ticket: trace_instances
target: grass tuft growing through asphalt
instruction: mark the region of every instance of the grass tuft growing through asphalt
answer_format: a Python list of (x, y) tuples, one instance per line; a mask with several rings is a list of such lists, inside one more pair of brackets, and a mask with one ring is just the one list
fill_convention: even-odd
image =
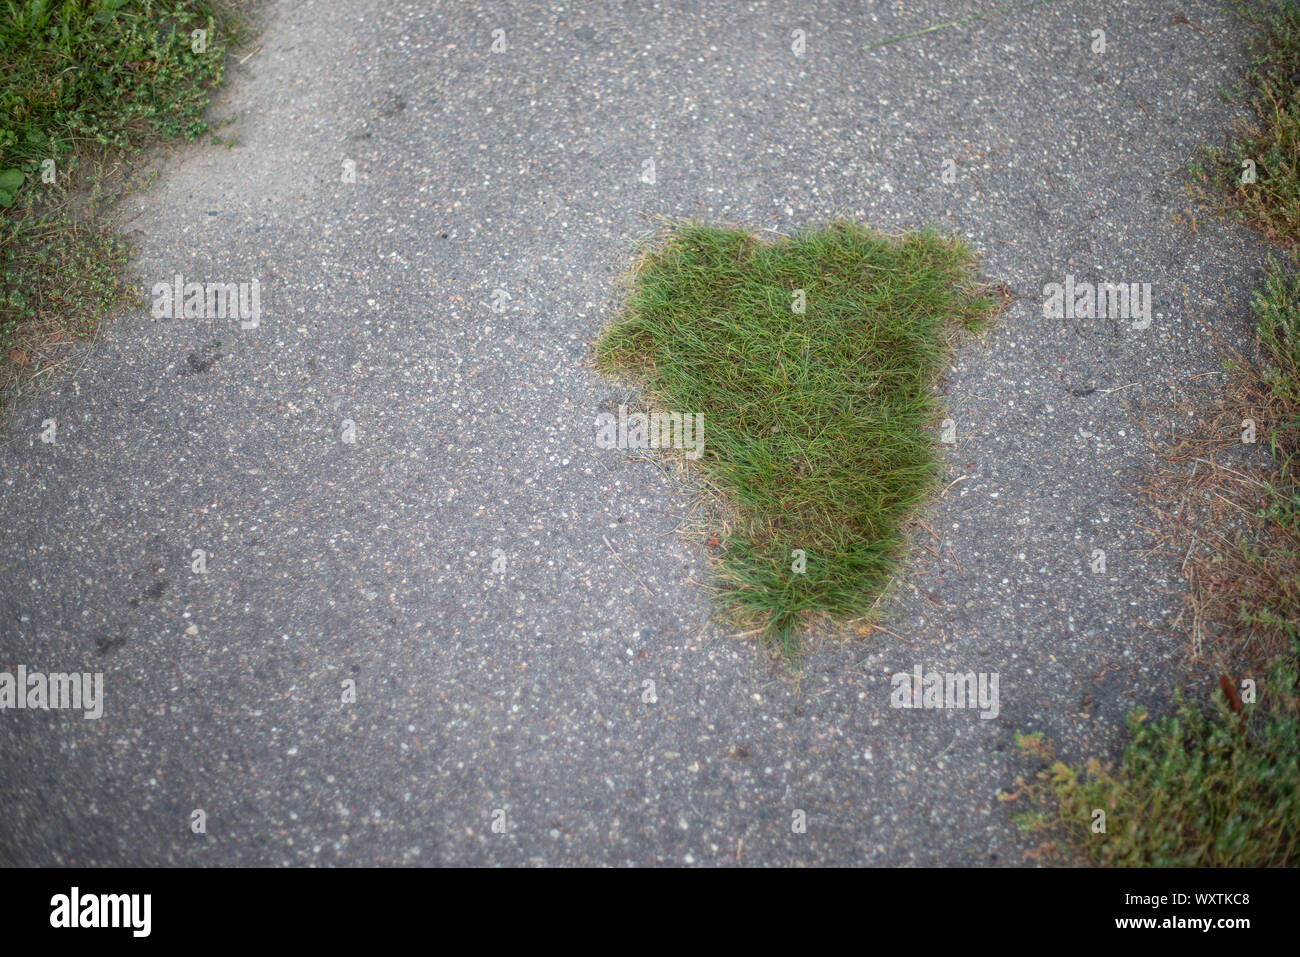
[(797, 656), (799, 627), (818, 615), (859, 618), (870, 613), (904, 552), (906, 523), (940, 477), (935, 386), (954, 334), (989, 320), (998, 308), (974, 281), (972, 256), (962, 244), (927, 231), (891, 238), (844, 220), (769, 242), (743, 230), (694, 223), (682, 225), (644, 255), (634, 274), (624, 316), (604, 332), (596, 347), (597, 364), (606, 373), (631, 376), (644, 388), (650, 408), (663, 412), (704, 415), (703, 450), (695, 465), (734, 510), (718, 566), (723, 607), (739, 622), (761, 633), (789, 656)]

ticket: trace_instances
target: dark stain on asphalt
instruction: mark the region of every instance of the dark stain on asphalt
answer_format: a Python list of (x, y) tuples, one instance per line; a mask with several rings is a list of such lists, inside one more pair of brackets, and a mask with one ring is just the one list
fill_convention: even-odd
[(207, 373), (211, 368), (221, 357), (214, 345), (208, 345), (199, 350), (191, 352), (186, 358), (185, 366), (181, 371), (182, 376)]
[(97, 651), (101, 657), (125, 643), (125, 639), (120, 637), (116, 638), (111, 638), (101, 633), (94, 636), (94, 640)]

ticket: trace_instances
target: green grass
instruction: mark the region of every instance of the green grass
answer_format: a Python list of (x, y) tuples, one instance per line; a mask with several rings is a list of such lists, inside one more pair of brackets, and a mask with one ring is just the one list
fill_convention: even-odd
[[(1275, 659), (1284, 659), (1300, 638), (1300, 439), (1300, 278), (1295, 265), (1300, 253), (1300, 4), (1294, 0), (1237, 2), (1238, 15), (1253, 28), (1248, 42), (1253, 62), (1246, 78), (1246, 89), (1254, 119), (1240, 128), (1232, 146), (1211, 153), (1219, 162), (1219, 176), (1200, 179), (1200, 188), (1213, 183), (1221, 190), (1222, 208), (1232, 209), (1265, 234), (1286, 246), (1291, 262), (1285, 266), (1270, 258), (1264, 287), (1252, 296), (1259, 361), (1233, 364), (1232, 369), (1254, 397), (1247, 413), (1260, 418), (1275, 468), (1257, 478), (1263, 490), (1261, 507), (1255, 512), (1259, 527), (1252, 540), (1238, 540), (1220, 556), (1231, 573), (1223, 625), (1241, 632), (1249, 641), (1270, 648)], [(1248, 156), (1257, 162), (1257, 184), (1243, 184), (1227, 177), (1231, 165)], [(1203, 201), (1215, 209), (1213, 194)]]
[(8, 361), (15, 361), (9, 351), (24, 354), (42, 347), (31, 341), (33, 337), (55, 346), (64, 339), (83, 339), (93, 334), (101, 315), (130, 294), (126, 276), (128, 256), (127, 246), (112, 224), (94, 216), (75, 215), (65, 203), (41, 208), (28, 197), (21, 197), (11, 215), (0, 216), (0, 308), (0, 348)]
[[(1200, 205), (1213, 212), (1235, 216), (1258, 228), (1270, 238), (1292, 243), (1300, 240), (1300, 105), (1295, 78), (1300, 71), (1300, 5), (1294, 0), (1235, 2), (1236, 15), (1251, 29), (1248, 45), (1253, 64), (1242, 81), (1249, 117), (1237, 124), (1232, 141), (1227, 147), (1207, 147), (1190, 167), (1193, 175), (1192, 192)], [(1255, 163), (1255, 182), (1242, 182), (1247, 159)]]
[[(221, 80), (231, 18), (213, 4), (194, 0), (34, 0), (24, 3), (8, 0), (0, 15), (0, 168), (36, 173), (46, 157), (61, 161), (88, 147), (138, 148), (150, 139), (183, 136), (192, 140), (208, 130), (203, 114), (211, 87)], [(206, 52), (192, 50), (191, 30), (207, 30)]]
[(1275, 263), (1270, 264), (1264, 288), (1251, 297), (1256, 319), (1255, 329), (1265, 360), (1260, 379), (1276, 399), (1292, 410), (1300, 409), (1300, 283), (1295, 272)]
[[(704, 414), (704, 449), (694, 465), (733, 509), (718, 568), (723, 608), (791, 655), (797, 654), (799, 627), (817, 615), (853, 619), (869, 614), (896, 569), (907, 539), (904, 527), (942, 472), (937, 447), (938, 403), (934, 392), (953, 334), (990, 318), (997, 309), (973, 282), (972, 256), (961, 244), (926, 232), (891, 238), (843, 221), (776, 241), (762, 241), (745, 230), (685, 224), (645, 254), (634, 274), (625, 315), (605, 332), (596, 346), (597, 365), (607, 373), (632, 377), (643, 386), (653, 410)], [(794, 291), (804, 289), (805, 312), (795, 313)], [(796, 573), (795, 549), (805, 552), (806, 571)]]
[(1264, 507), (1255, 513), (1268, 532), (1237, 550), (1251, 574), (1241, 576), (1253, 584), (1245, 593), (1249, 600), (1238, 602), (1237, 619), (1268, 647), (1293, 648), (1300, 639), (1300, 272), (1271, 262), (1264, 289), (1254, 294), (1255, 332), (1263, 361), (1255, 368), (1238, 372), (1253, 375), (1258, 388), (1265, 393), (1266, 427), (1270, 454), (1276, 468), (1260, 478), (1265, 488)]
[[(124, 160), (143, 147), (168, 138), (194, 139), (210, 130), (203, 115), (212, 88), (222, 79), (227, 48), (247, 36), (248, 23), (234, 3), (181, 0), (0, 0), (0, 387), (54, 355), (70, 341), (92, 334), (103, 314), (127, 294), (125, 244), (108, 219)], [(206, 29), (206, 50), (194, 51), (191, 32)], [(52, 160), (55, 178), (49, 183), (41, 175)]]

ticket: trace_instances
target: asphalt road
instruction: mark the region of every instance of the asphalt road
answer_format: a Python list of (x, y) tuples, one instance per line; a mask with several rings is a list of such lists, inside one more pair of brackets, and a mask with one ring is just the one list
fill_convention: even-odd
[[(862, 48), (1000, 4), (929, 2), (469, 4), (282, 0), (271, 7), (258, 52), (233, 69), (213, 117), (238, 114), (233, 149), (199, 143), (170, 157), (156, 185), (130, 201), (142, 302), (116, 318), (79, 368), (6, 412), (0, 457), (0, 669), (104, 673), (103, 718), (56, 710), (0, 712), (0, 864), (1017, 865), (1031, 846), (993, 795), (1029, 766), (1014, 753), (1013, 733), (1045, 730), (1069, 757), (1115, 755), (1130, 708), (1164, 706), (1183, 648), (1168, 631), (1182, 595), (1175, 562), (1153, 556), (1134, 484), (1149, 453), (1125, 406), (1166, 400), (1194, 376), (1218, 370), (1204, 323), (1236, 340), (1265, 252), (1244, 229), (1182, 225), (1184, 165), (1199, 144), (1221, 140), (1235, 113), (1217, 94), (1240, 71), (1243, 30), (1211, 3), (1052, 2)], [(692, 490), (653, 465), (595, 445), (595, 416), (630, 393), (593, 372), (589, 345), (617, 311), (619, 274), (661, 217), (733, 222), (785, 232), (838, 214), (894, 231), (927, 223), (963, 236), (1016, 299), (988, 336), (964, 342), (943, 388), (957, 429), (943, 494), (879, 632), (849, 643), (817, 636), (798, 676), (713, 624), (702, 547), (676, 531), (692, 514)], [(914, 668), (1000, 675), (1000, 713), (892, 708), (890, 673)], [(1118, 319), (1044, 319), (1043, 286), (1076, 280), (1152, 283), (1155, 316), (1148, 330)], [(152, 317), (151, 287), (180, 273), (186, 281), (260, 282), (260, 322)]]

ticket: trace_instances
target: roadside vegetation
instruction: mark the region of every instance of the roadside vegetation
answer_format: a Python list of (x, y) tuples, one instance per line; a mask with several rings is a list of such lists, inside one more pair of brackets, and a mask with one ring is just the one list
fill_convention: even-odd
[[(1002, 799), (1026, 801), (1019, 823), (1043, 837), (1043, 850), (1110, 866), (1296, 866), (1300, 859), (1300, 269), (1300, 3), (1240, 3), (1236, 11), (1251, 29), (1252, 66), (1239, 93), (1251, 109), (1228, 147), (1207, 149), (1193, 166), (1191, 190), (1203, 210), (1246, 222), (1280, 245), (1285, 255), (1270, 260), (1263, 288), (1252, 296), (1254, 347), (1246, 354), (1225, 346), (1227, 385), (1178, 410), (1192, 415), (1196, 426), (1180, 435), (1158, 426), (1147, 430), (1156, 459), (1144, 491), (1153, 509), (1152, 535), (1180, 566), (1190, 592), (1175, 626), (1187, 637), (1190, 669), (1198, 684), (1176, 700), (1172, 714), (1151, 721), (1141, 709), (1130, 716), (1130, 740), (1116, 769), (1092, 759), (1080, 768), (1056, 760), (1050, 743), (1038, 735), (1020, 737), (1020, 747), (1039, 769)], [(1104, 833), (1094, 827), (1098, 810), (1106, 813)]]
[(204, 115), (212, 89), (222, 80), (228, 50), (247, 39), (249, 23), (236, 3), (201, 0), (6, 0), (0, 7), (0, 400), (66, 362), (76, 344), (92, 336), (107, 312), (129, 296), (126, 241), (113, 217), (113, 205), (128, 186), (133, 161), (145, 147), (169, 139), (195, 140), (212, 130)]

